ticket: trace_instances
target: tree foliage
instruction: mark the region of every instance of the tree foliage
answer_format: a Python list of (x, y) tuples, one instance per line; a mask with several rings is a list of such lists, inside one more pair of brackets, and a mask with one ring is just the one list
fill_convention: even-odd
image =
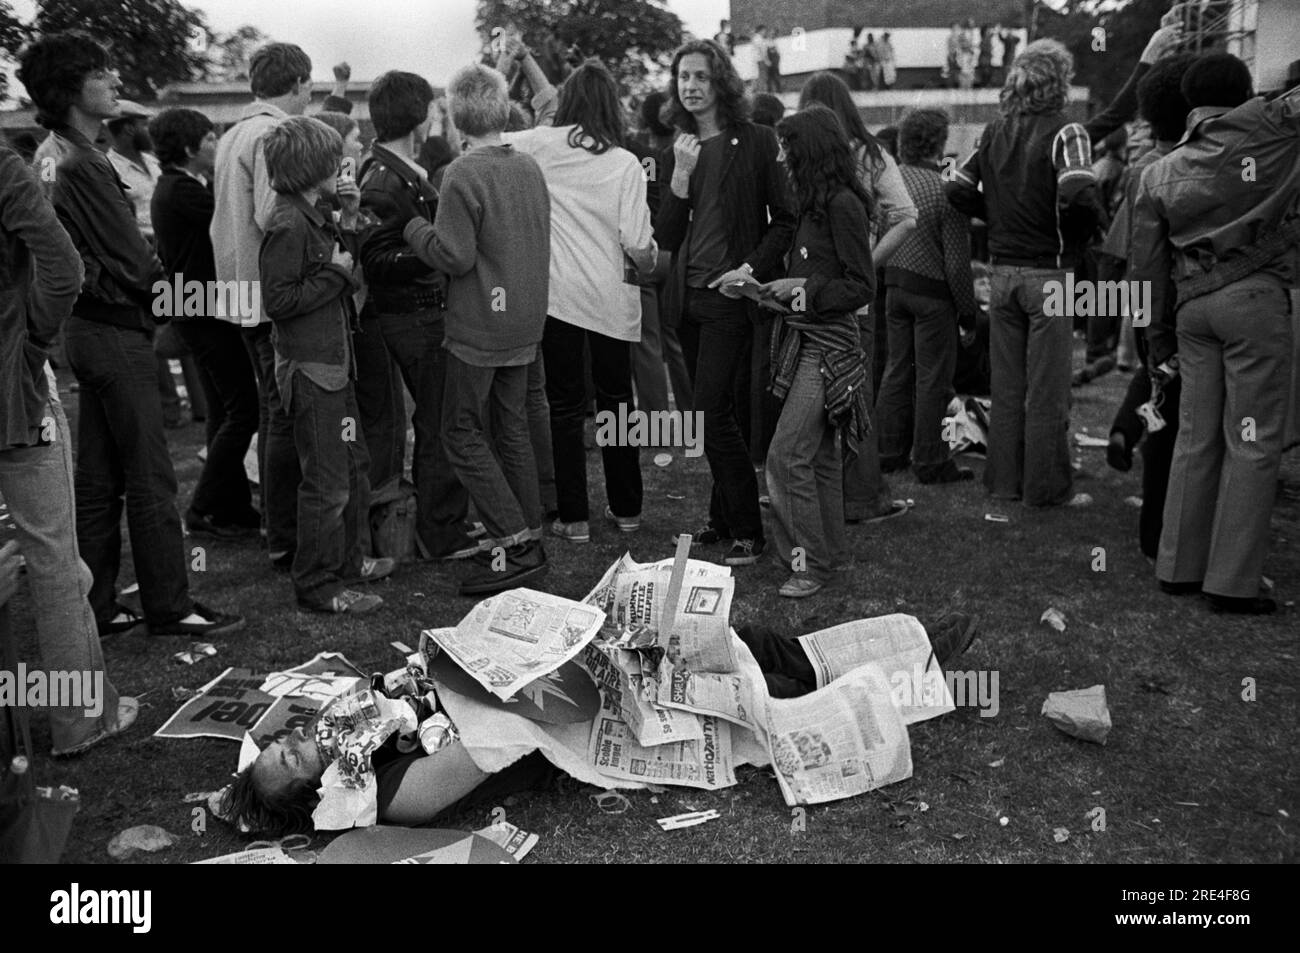
[(664, 66), (674, 49), (682, 42), (683, 26), (678, 16), (667, 9), (662, 0), (478, 0), (476, 25), (490, 54), (495, 30), (516, 27), (554, 83), (563, 78), (563, 59), (594, 57), (601, 59), (628, 90), (639, 88), (654, 67)]
[(205, 73), (207, 26), (202, 12), (188, 9), (176, 0), (39, 0), (34, 26), (37, 35), (75, 29), (83, 30), (110, 47), (123, 84), (123, 94), (129, 98), (152, 100), (162, 86), (172, 82), (189, 81)]
[(205, 75), (210, 79), (223, 82), (234, 82), (248, 79), (249, 61), (253, 52), (272, 39), (254, 26), (245, 24), (228, 34), (218, 34), (210, 39)]
[(0, 0), (0, 51), (12, 56), (16, 55), (26, 41), (28, 28), (18, 18), (8, 0)]
[(1089, 87), (1093, 101), (1109, 102), (1119, 90), (1136, 64), (1149, 38), (1160, 25), (1160, 18), (1170, 8), (1169, 0), (1133, 0), (1117, 8), (1104, 0), (1068, 0), (1059, 16), (1045, 15), (1041, 8), (1037, 21), (1040, 36), (1057, 38), (1070, 50), (1075, 60), (1075, 84)]

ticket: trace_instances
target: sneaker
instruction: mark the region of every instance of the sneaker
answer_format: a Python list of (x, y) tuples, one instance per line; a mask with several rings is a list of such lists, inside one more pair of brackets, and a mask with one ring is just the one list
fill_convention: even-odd
[[(692, 534), (692, 546), (699, 545), (703, 546), (716, 545), (723, 542), (730, 541), (731, 537), (726, 533), (707, 525)], [(673, 536), (674, 545), (677, 541), (678, 536)]]
[(463, 596), (488, 595), (527, 585), (547, 573), (549, 566), (544, 549), (539, 542), (532, 540), (506, 549), (505, 562), (498, 570), (495, 559), (465, 579), (460, 586), (459, 593)]
[(794, 574), (780, 586), (779, 595), (786, 598), (806, 598), (817, 594), (824, 588), (823, 584), (802, 574)]
[(576, 543), (582, 544), (590, 542), (589, 524), (587, 520), (576, 521), (567, 523), (557, 519), (550, 526), (552, 535)]
[(383, 603), (383, 599), (377, 595), (360, 593), (354, 590), (344, 589), (334, 596), (322, 607), (304, 606), (312, 611), (325, 612), (337, 614), (363, 614), (379, 608)]
[(621, 517), (614, 514), (609, 506), (606, 506), (604, 516), (609, 520), (615, 523), (621, 532), (626, 533), (633, 533), (639, 530), (640, 526), (640, 516), (628, 517)]
[(360, 575), (345, 580), (345, 584), (351, 585), (376, 582), (392, 574), (396, 566), (396, 560), (389, 557), (374, 558), (363, 556)]
[(846, 523), (853, 524), (873, 524), (904, 515), (908, 512), (912, 505), (910, 500), (897, 499), (890, 501), (885, 509), (870, 516), (859, 519), (846, 519)]
[(245, 538), (257, 535), (259, 530), (242, 525), (231, 523), (218, 522), (214, 518), (190, 511), (186, 516), (184, 522), (185, 533), (192, 536), (227, 539)]
[(765, 548), (764, 540), (744, 539), (736, 539), (724, 558), (724, 564), (731, 566), (745, 566), (757, 563)]
[(936, 659), (940, 667), (946, 670), (949, 662), (961, 656), (969, 647), (977, 635), (978, 628), (976, 620), (972, 616), (962, 613), (948, 613), (927, 628), (927, 633)]
[(199, 617), (200, 621), (190, 621), (179, 620), (163, 625), (149, 627), (149, 634), (153, 636), (181, 636), (204, 640), (232, 634), (242, 629), (246, 620), (241, 616), (219, 612), (194, 601), (191, 615)]
[(117, 713), (117, 721), (115, 726), (79, 744), (65, 750), (55, 750), (51, 752), (53, 757), (62, 758), (78, 756), (101, 742), (127, 731), (136, 721), (140, 706), (137, 698), (126, 696), (120, 696), (118, 700)]

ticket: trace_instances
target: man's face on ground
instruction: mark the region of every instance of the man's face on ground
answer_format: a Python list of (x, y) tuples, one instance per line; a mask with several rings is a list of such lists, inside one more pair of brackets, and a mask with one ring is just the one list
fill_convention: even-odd
[(74, 105), (89, 117), (105, 120), (120, 117), (120, 108), (117, 93), (121, 86), (121, 82), (116, 71), (106, 69), (94, 71), (86, 76)]
[(708, 58), (703, 54), (693, 53), (685, 56), (680, 60), (676, 79), (679, 98), (686, 110), (696, 116), (707, 113), (715, 108), (717, 99), (712, 70)]
[(297, 728), (282, 739), (267, 746), (257, 758), (252, 769), (254, 784), (263, 795), (285, 791), (296, 781), (318, 782), (324, 771), (321, 756), (314, 737), (309, 737), (301, 728)]

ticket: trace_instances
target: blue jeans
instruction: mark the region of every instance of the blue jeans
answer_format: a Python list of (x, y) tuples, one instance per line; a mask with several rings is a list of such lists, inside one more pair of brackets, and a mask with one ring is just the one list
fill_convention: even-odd
[(163, 412), (158, 398), (155, 354), (148, 333), (73, 317), (67, 323), (67, 357), (80, 385), (76, 463), (77, 533), (80, 551), (94, 578), (89, 603), (101, 625), (113, 619), (122, 546), (121, 525), (124, 503), (134, 564), (145, 618), (152, 627), (175, 622), (191, 613), (181, 522), (177, 508), (177, 483), (164, 433)]
[(487, 367), (468, 364), (448, 350), (443, 407), (443, 436), (446, 453), (462, 485), (467, 489), (490, 539), (506, 547), (526, 540), (526, 515), (540, 514), (541, 508), (537, 468), (526, 415), (529, 366)]
[(713, 478), (708, 523), (725, 536), (736, 539), (765, 539), (758, 499), (757, 482), (738, 408), (738, 381), (748, 385), (753, 330), (744, 302), (733, 300), (713, 291), (688, 288), (679, 333), (688, 368), (693, 372), (694, 410), (703, 413), (704, 447)]
[[(369, 307), (362, 311), (360, 327), (352, 336), (357, 369), (355, 391), (361, 417), (360, 422), (371, 464), (370, 477), (372, 486), (378, 487), (403, 474), (406, 442), (406, 400), (403, 390), (403, 382), (394, 355), (393, 344), (385, 344), (385, 336), (379, 315)], [(412, 388), (412, 394), (418, 405), (420, 396)], [(441, 341), (435, 340), (432, 345), (437, 348)]]
[(861, 344), (866, 357), (866, 369), (870, 379), (868, 384), (872, 389), (871, 434), (861, 443), (858, 455), (848, 464), (842, 462), (844, 514), (844, 520), (862, 520), (888, 512), (890, 505), (890, 489), (881, 468), (875, 396), (878, 380), (875, 369), (877, 365), (874, 358), (878, 336), (875, 315), (859, 313), (858, 318)]
[(990, 352), (992, 403), (985, 484), (992, 496), (999, 499), (1022, 499), (1029, 506), (1063, 505), (1071, 499), (1072, 477), (1068, 438), (1071, 373), (1072, 319), (1066, 315), (1048, 316), (1043, 311), (1047, 282), (1065, 282), (1066, 271), (994, 264), (990, 310)]
[[(470, 544), (464, 526), (468, 513), (468, 494), (457, 478), (446, 455), (441, 431), (443, 394), (446, 372), (446, 354), (441, 345), (444, 334), (444, 321), (440, 310), (432, 308), (401, 315), (376, 314), (368, 324), (378, 329), (388, 353), (400, 374), (398, 394), (403, 381), (414, 401), (413, 421), (415, 436), (412, 476), (416, 487), (417, 509), (417, 535), (424, 553), (433, 557), (444, 555)], [(405, 439), (404, 414), (399, 414), (397, 430)], [(386, 447), (381, 428), (380, 443), (381, 452)], [(400, 455), (397, 473), (402, 470)]]
[[(22, 553), (25, 557), (42, 663), (46, 670), (103, 672), (105, 667), (94, 615), (87, 600), (92, 584), (91, 572), (81, 559), (77, 544), (71, 437), (61, 404), (52, 393), (47, 409), (57, 428), (54, 444), (0, 451), (0, 494), (8, 505)], [(116, 726), (118, 693), (105, 674), (102, 712), (96, 717), (87, 717), (83, 708), (50, 708), (53, 751), (62, 751), (76, 746)]]
[(290, 401), (294, 441), (302, 477), (297, 494), (297, 543), (291, 572), (299, 605), (321, 610), (345, 588), (345, 580), (360, 576), (369, 509), (368, 456), (359, 428), (359, 415), (352, 383), (335, 392), (321, 388), (300, 371), (294, 371)]
[(821, 352), (805, 347), (801, 350), (795, 375), (780, 414), (768, 453), (765, 472), (771, 504), (773, 538), (779, 557), (789, 564), (796, 547), (802, 548), (809, 577), (818, 582), (827, 582), (834, 567), (847, 559), (847, 542), (844, 528), (841, 455), (835, 432), (826, 415), (824, 385), (820, 370)]
[(275, 354), (271, 339), (271, 325), (269, 321), (255, 327), (242, 329), (243, 340), (253, 365), (259, 388), (259, 422), (258, 433), (259, 485), (263, 523), (266, 530), (268, 551), (273, 555), (292, 551), (296, 543), (296, 519), (298, 487), (301, 477), (294, 441), (294, 423), (284, 407), (274, 373)]

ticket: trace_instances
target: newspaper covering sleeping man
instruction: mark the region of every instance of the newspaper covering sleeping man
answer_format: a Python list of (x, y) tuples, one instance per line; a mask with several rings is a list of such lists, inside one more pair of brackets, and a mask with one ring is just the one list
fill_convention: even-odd
[[(954, 709), (941, 670), (969, 646), (977, 629), (971, 617), (951, 613), (925, 629), (913, 616), (898, 614), (852, 622), (793, 640), (759, 627), (730, 628), (729, 617), (735, 582), (727, 567), (690, 559), (680, 550), (677, 558), (641, 565), (624, 555), (581, 602), (525, 589), (512, 590), (480, 602), (455, 628), (427, 629), (404, 667), (324, 702), (313, 723), (282, 732), (262, 748), (247, 740), (236, 780), (221, 793), (218, 813), (244, 830), (274, 835), (380, 824), (418, 826), (487, 789), (494, 797), (543, 783), (557, 771), (604, 789), (673, 785), (713, 790), (735, 785), (738, 765), (771, 765), (787, 804), (812, 804), (848, 797), (911, 777), (909, 725)], [(928, 691), (899, 693), (899, 673), (923, 674)]]

